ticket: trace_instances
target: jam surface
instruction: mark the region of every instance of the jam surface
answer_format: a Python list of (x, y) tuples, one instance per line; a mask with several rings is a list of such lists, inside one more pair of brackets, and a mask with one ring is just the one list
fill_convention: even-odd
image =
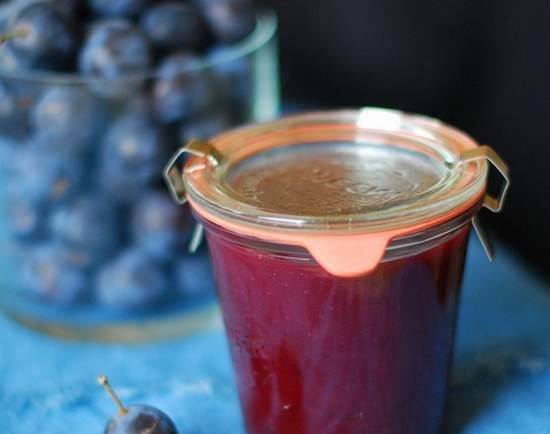
[(447, 380), (452, 353), (457, 305), (468, 235), (468, 227), (461, 228), (449, 239), (419, 254), (381, 263), (374, 271), (364, 277), (344, 278), (332, 276), (304, 254), (272, 252), (247, 243), (221, 228), (207, 223), (207, 234), (227, 333), (230, 345), (246, 427), (248, 434), (436, 434), (439, 430), (443, 413)]

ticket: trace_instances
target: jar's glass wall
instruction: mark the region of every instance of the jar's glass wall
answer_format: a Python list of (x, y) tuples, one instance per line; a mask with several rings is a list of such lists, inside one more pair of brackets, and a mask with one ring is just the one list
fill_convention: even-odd
[(213, 287), (208, 284), (210, 271), (205, 251), (197, 258), (187, 254), (186, 249), (193, 223), (188, 210), (172, 204), (162, 181), (162, 169), (169, 156), (189, 138), (207, 138), (235, 125), (275, 117), (279, 110), (275, 17), (266, 15), (259, 18), (255, 32), (236, 46), (213, 52), (198, 68), (112, 81), (88, 81), (76, 76), (0, 73), (0, 302), (8, 313), (32, 326), (73, 337), (138, 338), (148, 330), (127, 328), (129, 323), (153, 321), (152, 334), (177, 333), (201, 322), (202, 314), (213, 305)]
[(206, 230), (225, 324), (236, 373), (238, 387), (248, 434), (258, 434), (266, 432), (316, 434), (326, 432), (353, 434), (360, 432), (426, 434), (437, 434), (442, 419), (445, 392), (453, 344), (456, 315), (469, 229), (465, 224), (423, 252), (380, 263), (376, 269), (365, 276), (350, 278), (335, 277), (324, 270), (311, 258), (283, 246), (273, 251), (265, 250), (243, 238), (222, 228), (206, 223)]

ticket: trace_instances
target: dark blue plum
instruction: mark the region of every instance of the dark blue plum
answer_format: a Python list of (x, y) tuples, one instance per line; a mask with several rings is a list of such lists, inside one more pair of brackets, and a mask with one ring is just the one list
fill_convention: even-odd
[(175, 424), (164, 412), (154, 407), (143, 405), (135, 405), (127, 407), (128, 412), (123, 415), (116, 415), (110, 420), (104, 430), (104, 434), (178, 434)]
[(70, 156), (62, 156), (39, 143), (32, 143), (12, 150), (9, 161), (3, 163), (6, 175), (6, 209), (10, 233), (17, 238), (33, 238), (44, 233), (44, 221), (50, 209), (58, 204), (62, 203), (77, 193), (82, 182), (81, 160)]
[(168, 291), (167, 279), (163, 268), (156, 263), (153, 258), (140, 249), (134, 247), (125, 251), (111, 262), (107, 263), (98, 273), (96, 284), (96, 296), (99, 302), (107, 306), (123, 309), (134, 309), (148, 307), (158, 303), (165, 297)]
[(24, 187), (16, 182), (10, 183), (8, 189), (5, 200), (5, 206), (7, 221), (7, 228), (12, 236), (23, 239), (42, 235), (44, 228), (44, 219), (46, 218), (48, 207), (46, 202), (41, 200), (37, 200), (31, 196), (25, 195)]
[(186, 234), (184, 233), (186, 226), (190, 226), (189, 218), (188, 214), (183, 211), (183, 208), (177, 206), (167, 194), (154, 191), (142, 195), (134, 207), (132, 219), (132, 232), (134, 240), (143, 250), (156, 259), (165, 261), (171, 259), (178, 249), (182, 247), (182, 243)]
[(168, 123), (180, 121), (203, 111), (210, 106), (214, 105), (217, 95), (218, 89), (210, 78), (197, 70), (199, 63), (195, 56), (186, 52), (182, 52), (166, 57), (158, 69), (158, 77), (153, 90), (153, 102), (157, 115), (163, 122)]
[(6, 200), (7, 223), (10, 234), (18, 238), (29, 238), (41, 233), (42, 224), (47, 212), (46, 207), (43, 203), (33, 201), (12, 191), (9, 191)]
[(55, 144), (60, 152), (76, 152), (86, 149), (91, 140), (98, 131), (106, 115), (102, 111), (100, 106), (90, 94), (81, 88), (70, 86), (60, 86), (48, 89), (37, 103), (32, 112), (32, 121), (39, 134), (46, 136), (48, 140)]
[(4, 43), (0, 48), (0, 70), (4, 72), (15, 73), (22, 71), (27, 70), (32, 68), (31, 62), (21, 56), (18, 56), (10, 46)]
[(57, 10), (64, 14), (65, 17), (70, 20), (74, 20), (78, 19), (83, 11), (83, 0), (47, 0), (54, 5)]
[(211, 32), (219, 41), (224, 43), (239, 41), (252, 32), (255, 26), (255, 13), (252, 0), (198, 0), (198, 5), (208, 24)]
[(84, 195), (79, 197), (72, 203), (59, 208), (51, 215), (49, 223), (52, 235), (64, 245), (80, 253), (88, 266), (96, 265), (106, 260), (114, 254), (119, 245), (121, 238), (119, 223), (119, 210), (113, 202), (101, 195)]
[(7, 29), (8, 23), (9, 25), (9, 20), (13, 14), (12, 10), (14, 9), (15, 3), (14, 1), (0, 1), (0, 29)]
[(101, 152), (100, 173), (100, 183), (105, 191), (121, 200), (130, 201), (142, 194), (145, 187), (159, 178), (169, 150), (168, 138), (166, 134), (152, 118), (146, 114), (139, 112), (127, 114), (116, 122), (107, 133)]
[(61, 202), (78, 192), (85, 174), (82, 165), (82, 161), (78, 158), (67, 155), (61, 155), (52, 150), (52, 145), (47, 141), (38, 139), (22, 146), (17, 152), (17, 156), (10, 161), (7, 170), (7, 178), (8, 188), (14, 188), (27, 199), (34, 202), (44, 204), (53, 204)]
[(111, 19), (96, 23), (92, 28), (80, 52), (79, 65), (80, 72), (85, 76), (92, 79), (91, 86), (94, 91), (100, 95), (113, 98), (124, 98), (133, 94), (143, 85), (145, 76), (152, 64), (152, 59), (149, 41), (143, 32), (131, 22), (121, 19)]
[(30, 248), (19, 267), (20, 281), (23, 290), (30, 295), (38, 297), (42, 300), (60, 304), (73, 304), (81, 302), (89, 297), (88, 275), (79, 265), (79, 257), (71, 252), (58, 245), (50, 243), (44, 243)]
[(10, 24), (10, 28), (14, 30), (21, 30), (27, 34), (10, 40), (6, 44), (16, 58), (21, 58), (20, 64), (33, 68), (52, 70), (64, 70), (71, 66), (76, 54), (78, 39), (74, 30), (62, 12), (49, 2), (43, 1), (39, 2), (33, 2), (23, 6), (17, 13)]
[(202, 18), (193, 3), (173, 2), (167, 2), (152, 7), (146, 11), (142, 18), (141, 23), (144, 30), (157, 49), (164, 50), (191, 50), (196, 49), (202, 45), (206, 36), (206, 29)]
[(207, 113), (199, 117), (191, 119), (183, 124), (180, 129), (180, 142), (185, 143), (192, 139), (198, 139), (205, 140), (210, 138), (231, 127), (232, 123), (232, 119), (227, 111), (219, 110)]
[(25, 136), (29, 131), (29, 127), (28, 114), (33, 105), (33, 99), (34, 95), (30, 92), (32, 89), (24, 83), (17, 83), (11, 80), (2, 80), (0, 83), (0, 131), (3, 136), (17, 137), (19, 138)]
[[(11, 159), (14, 158), (19, 147), (19, 141), (11, 138), (4, 133), (0, 135), (0, 177), (4, 175), (5, 171), (9, 169)], [(1, 186), (0, 191), (2, 191)]]
[(130, 17), (135, 16), (142, 12), (151, 2), (151, 0), (88, 0), (88, 4), (93, 11), (100, 15), (112, 17)]
[(212, 294), (215, 287), (212, 268), (208, 256), (201, 253), (193, 255), (188, 255), (177, 260), (174, 265), (175, 285), (179, 292), (183, 295), (189, 297), (196, 297), (198, 296)]

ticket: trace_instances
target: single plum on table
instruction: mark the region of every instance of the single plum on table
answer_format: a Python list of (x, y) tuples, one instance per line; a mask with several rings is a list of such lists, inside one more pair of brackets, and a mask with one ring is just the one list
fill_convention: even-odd
[(167, 414), (155, 407), (147, 405), (138, 405), (124, 406), (110, 385), (106, 376), (100, 374), (97, 381), (104, 387), (115, 403), (118, 409), (118, 413), (109, 420), (104, 430), (104, 434), (179, 434), (174, 423)]

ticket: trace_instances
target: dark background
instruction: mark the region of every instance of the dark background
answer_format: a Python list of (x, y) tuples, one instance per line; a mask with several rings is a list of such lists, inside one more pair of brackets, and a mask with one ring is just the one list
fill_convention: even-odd
[(266, 0), (267, 4), (275, 8), (280, 18), (280, 46), (283, 95), (288, 99), (305, 102), (314, 108), (369, 105), (389, 107), (435, 116), (468, 132), (480, 142), (493, 146), (511, 167), (512, 189), (503, 215), (493, 216), (483, 210), (485, 226), (514, 248), (530, 265), (550, 277), (547, 261), (550, 253), (550, 1), (536, 0), (520, 2), (503, 1), (349, 0)]

